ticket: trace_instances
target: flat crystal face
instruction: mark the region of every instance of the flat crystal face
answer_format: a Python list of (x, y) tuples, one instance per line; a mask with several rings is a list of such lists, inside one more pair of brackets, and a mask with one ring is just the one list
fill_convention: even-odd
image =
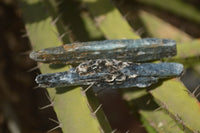
[(90, 60), (105, 59), (114, 59), (123, 61), (128, 62), (134, 62), (136, 63), (141, 62), (145, 62), (154, 60), (158, 60), (164, 58), (170, 57), (176, 55), (176, 42), (173, 40), (165, 39), (151, 38), (148, 38), (144, 39), (139, 39), (135, 40), (131, 39), (113, 40), (96, 41), (90, 42), (83, 42), (77, 43), (67, 44), (57, 47), (48, 48), (37, 51), (35, 51), (30, 54), (30, 58), (31, 58), (36, 61), (47, 63), (54, 63), (75, 64), (73, 63), (79, 64), (86, 61)]
[(39, 84), (44, 87), (61, 87), (66, 86), (85, 85), (94, 84), (94, 86), (101, 88), (101, 87), (106, 88), (114, 88), (112, 89), (119, 88), (140, 87), (140, 88), (147, 87), (154, 83), (155, 83), (161, 78), (170, 78), (179, 76), (182, 72), (183, 70), (183, 66), (182, 64), (174, 63), (135, 63), (118, 61), (116, 60), (99, 59), (97, 60), (92, 60), (84, 62), (80, 64), (75, 68), (70, 69), (69, 71), (49, 74), (42, 74), (38, 76), (37, 75), (36, 82)]
[(183, 65), (176, 63), (145, 63), (145, 61), (157, 60), (166, 57), (170, 57), (176, 55), (176, 42), (172, 40), (166, 39), (146, 38), (148, 39), (144, 39), (132, 40), (131, 39), (125, 40), (110, 40), (67, 44), (63, 46), (45, 49), (31, 53), (30, 56), (33, 59), (40, 62), (53, 63), (81, 63), (76, 67), (69, 70), (70, 71), (56, 73), (46, 74), (42, 74), (36, 77), (36, 81), (40, 86), (45, 87), (62, 87), (66, 86), (87, 85), (93, 84), (94, 87), (99, 88), (111, 88), (113, 89), (118, 88), (141, 87), (139, 88), (147, 87), (157, 82), (161, 78), (170, 78), (180, 76), (183, 70)]

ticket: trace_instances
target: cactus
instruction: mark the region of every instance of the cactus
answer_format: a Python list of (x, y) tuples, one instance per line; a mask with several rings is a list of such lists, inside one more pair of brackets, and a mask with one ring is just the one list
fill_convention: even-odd
[[(186, 67), (190, 67), (195, 65), (199, 63), (199, 59), (198, 57), (200, 53), (200, 45), (199, 47), (200, 42), (199, 39), (194, 39), (190, 36), (182, 31), (179, 30), (175, 27), (167, 23), (155, 16), (151, 14), (144, 11), (141, 11), (140, 13), (140, 17), (142, 21), (147, 29), (147, 31), (150, 35), (162, 38), (166, 37), (169, 38), (177, 40), (178, 43), (177, 48), (177, 52), (178, 52), (177, 56), (172, 59), (169, 59), (169, 61), (182, 63)], [(162, 28), (163, 27), (165, 28)]]
[[(132, 28), (130, 27), (128, 23), (123, 17), (117, 9), (113, 6), (112, 5), (111, 1), (105, 0), (83, 0), (81, 1), (86, 3), (87, 5), (91, 14), (92, 14), (95, 20), (96, 24), (100, 29), (104, 35), (107, 39), (124, 39), (122, 38), (136, 39), (141, 38), (136, 34), (134, 33)], [(102, 6), (104, 6), (104, 9), (102, 9)]]
[[(120, 13), (119, 10), (112, 5), (109, 0), (86, 0), (78, 1), (84, 3), (88, 9), (89, 13), (82, 13), (78, 19), (83, 23), (75, 23), (76, 19), (74, 17), (74, 25), (80, 25), (84, 26), (79, 36), (77, 33), (80, 29), (77, 30), (75, 26), (68, 27), (69, 19), (73, 19), (73, 16), (67, 16), (67, 9), (63, 8), (69, 3), (63, 0), (55, 0), (42, 2), (38, 0), (32, 0), (20, 2), (28, 35), (34, 50), (37, 50), (49, 47), (57, 46), (72, 41), (80, 40), (81, 41), (87, 41), (106, 38), (109, 39), (121, 39), (123, 38), (136, 39), (141, 37), (135, 33), (124, 18)], [(200, 132), (200, 124), (199, 120), (200, 116), (199, 111), (200, 111), (199, 104), (196, 98), (190, 94), (178, 79), (171, 79), (160, 83), (146, 89), (138, 89), (134, 88), (122, 90), (123, 96), (129, 106), (131, 111), (135, 114), (139, 114), (141, 121), (149, 133), (162, 132), (169, 133), (180, 132), (194, 132), (192, 133)], [(93, 92), (91, 90), (87, 91), (86, 96), (82, 95), (80, 86), (75, 88), (55, 88), (47, 89), (51, 97), (55, 97), (53, 107), (57, 115), (58, 120), (62, 127), (59, 125), (64, 133), (88, 132), (110, 132), (112, 131), (101, 108), (95, 116), (91, 113), (98, 107), (99, 103)], [(195, 57), (199, 56), (199, 40), (191, 41), (193, 39), (189, 36), (176, 30), (175, 29), (176, 35), (186, 36), (186, 39), (177, 39), (184, 41), (186, 40), (192, 42), (190, 47), (187, 42), (182, 44), (178, 44), (178, 56), (174, 58), (170, 59), (171, 60), (183, 63), (186, 67), (190, 67), (194, 65), (194, 63), (190, 63), (195, 60), (198, 65), (198, 59)], [(150, 32), (157, 28), (151, 29), (151, 25), (146, 23), (151, 19), (155, 21), (157, 27), (163, 21), (160, 21), (153, 16), (145, 13), (140, 13), (141, 17), (147, 28), (152, 36), (158, 36), (156, 32)], [(46, 73), (62, 71), (69, 69), (70, 66), (55, 69), (55, 65), (42, 64), (40, 69), (42, 73)], [(59, 38), (57, 35), (63, 35), (66, 31), (71, 33)], [(72, 1), (68, 1), (74, 4), (74, 8), (80, 4)], [(185, 62), (184, 58), (190, 59)], [(58, 16), (62, 17), (57, 21)]]
[(172, 38), (176, 40), (177, 41), (182, 42), (180, 41), (184, 42), (191, 41), (192, 39), (192, 37), (185, 33), (186, 32), (181, 31), (167, 23), (155, 16), (147, 12), (143, 11), (140, 12), (140, 17), (142, 21), (147, 29), (148, 33), (152, 36), (157, 36), (161, 38)]
[[(166, 10), (172, 13), (177, 15), (194, 22), (197, 23), (199, 23), (200, 21), (200, 12), (192, 5), (187, 3), (180, 0), (176, 0), (172, 1), (165, 0), (161, 2), (162, 1), (157, 0), (151, 1), (153, 0), (140, 0), (139, 2), (144, 4), (146, 5), (150, 5), (155, 7), (158, 8)], [(185, 9), (184, 11), (181, 9)]]
[[(61, 127), (64, 133), (71, 132), (89, 132), (93, 133), (93, 132), (97, 133), (103, 130), (107, 132), (111, 131), (109, 124), (107, 123), (104, 115), (100, 109), (97, 114), (98, 118), (92, 113), (98, 106), (98, 102), (96, 98), (94, 98), (93, 93), (89, 93), (88, 99), (81, 93), (81, 87), (77, 87), (75, 88), (64, 88), (60, 89), (56, 88), (54, 89), (48, 89), (50, 97), (54, 97), (54, 103), (53, 107), (57, 115), (59, 122), (58, 127)], [(33, 47), (33, 49), (38, 50), (47, 47), (57, 46), (63, 43), (59, 40), (57, 35), (59, 30), (57, 27), (61, 27), (62, 30), (63, 23), (59, 22), (59, 26), (52, 24), (52, 17), (48, 9), (49, 5), (46, 5), (46, 3), (41, 2), (38, 0), (30, 0), (28, 1), (24, 1), (21, 3), (24, 19), (26, 23), (26, 30)], [(40, 69), (42, 73), (46, 73), (62, 71), (67, 70), (70, 66), (66, 66), (62, 68), (57, 69), (53, 68), (53, 66), (45, 64), (42, 64)], [(91, 108), (87, 107), (91, 105)], [(85, 128), (89, 126), (91, 128)], [(91, 103), (89, 105), (88, 101)]]

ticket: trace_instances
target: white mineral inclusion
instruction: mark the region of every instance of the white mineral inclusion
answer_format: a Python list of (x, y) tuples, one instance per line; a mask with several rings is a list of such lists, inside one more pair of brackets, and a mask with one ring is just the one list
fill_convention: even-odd
[(82, 65), (79, 65), (77, 68), (78, 71), (81, 72), (87, 72), (87, 67), (83, 67)]
[(132, 75), (130, 75), (129, 78), (135, 78), (139, 75), (134, 74)]
[(99, 54), (101, 53), (97, 51), (92, 53), (95, 55)]
[(74, 82), (73, 81), (73, 78), (71, 74), (67, 74), (69, 75), (64, 75), (60, 76), (60, 79), (58, 80), (62, 81), (66, 81), (70, 83)]
[(97, 50), (101, 51), (100, 50), (104, 51), (102, 50), (110, 50), (122, 48), (126, 47), (126, 45), (122, 44), (118, 44), (112, 45), (106, 44), (102, 45), (104, 44), (100, 45), (87, 46), (77, 47), (76, 49), (82, 50), (86, 50), (90, 51), (91, 50), (92, 51)]
[(151, 85), (151, 83), (147, 84), (137, 83), (139, 84), (136, 84), (137, 87), (144, 88)]
[(140, 51), (136, 54), (139, 55), (144, 55), (146, 53), (142, 51)]
[(164, 126), (163, 125), (163, 122), (159, 122), (157, 126), (160, 127)]
[(184, 68), (185, 67), (181, 64), (177, 63), (176, 64), (177, 68), (176, 66), (177, 73), (182, 73), (182, 72)]

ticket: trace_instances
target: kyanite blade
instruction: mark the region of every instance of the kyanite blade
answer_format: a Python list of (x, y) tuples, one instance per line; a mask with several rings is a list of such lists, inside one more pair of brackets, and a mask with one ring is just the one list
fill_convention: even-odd
[(94, 84), (94, 86), (102, 88), (108, 88), (106, 89), (113, 88), (111, 89), (118, 88), (141, 87), (139, 88), (147, 87), (155, 83), (161, 78), (171, 78), (175, 77), (180, 76), (183, 71), (183, 65), (178, 63), (137, 63), (123, 62), (115, 60), (114, 60), (99, 59), (95, 61), (93, 60), (81, 63), (80, 65), (75, 68), (70, 69), (69, 71), (56, 73), (44, 74), (38, 75), (36, 78), (36, 82), (42, 87), (62, 87), (66, 86), (87, 85)]
[(176, 42), (173, 40), (167, 39), (148, 38), (144, 39), (131, 40), (133, 39), (112, 40), (97, 41), (89, 42), (84, 42), (68, 44), (63, 45), (59, 47), (55, 47), (43, 49), (38, 51), (35, 51), (30, 54), (30, 58), (31, 58), (36, 61), (40, 62), (51, 63), (69, 63), (71, 64), (76, 63), (80, 63), (88, 60), (105, 59), (114, 59), (123, 61), (138, 62), (142, 62), (163, 59), (161, 58), (170, 57), (176, 55)]

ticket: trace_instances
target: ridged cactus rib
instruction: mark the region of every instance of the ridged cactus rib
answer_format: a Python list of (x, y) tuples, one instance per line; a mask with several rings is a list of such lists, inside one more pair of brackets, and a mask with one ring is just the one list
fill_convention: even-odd
[(186, 69), (187, 68), (192, 67), (200, 65), (199, 56), (200, 58), (200, 40), (197, 39), (195, 40), (183, 43), (179, 43), (177, 44), (177, 48), (178, 52), (176, 57), (171, 59), (169, 59), (169, 61), (182, 63)]
[[(132, 110), (132, 111), (137, 110), (138, 110), (140, 115), (141, 115), (141, 118), (140, 118), (146, 128), (148, 132), (153, 133), (173, 133), (175, 132), (180, 133), (184, 133), (177, 125), (177, 124), (169, 115), (163, 108), (163, 107), (158, 105), (155, 101), (153, 97), (144, 89), (136, 89), (134, 92), (130, 93), (131, 89), (130, 89), (124, 94), (124, 98), (130, 106)], [(149, 127), (151, 126), (152, 128)]]
[[(198, 122), (190, 121), (192, 119), (197, 120), (200, 116), (198, 112), (199, 112), (198, 101), (194, 98), (190, 97), (186, 91), (189, 91), (181, 84), (177, 84), (179, 83), (173, 80), (171, 80), (163, 83), (165, 84), (161, 86), (152, 91), (153, 96), (159, 101), (159, 103), (166, 105), (165, 111), (166, 109), (169, 113), (177, 122), (180, 125), (185, 128), (186, 132), (196, 132), (200, 130), (200, 126)], [(169, 60), (178, 62), (183, 63), (185, 67), (192, 67), (199, 64), (200, 48), (200, 44), (199, 40), (192, 40), (194, 41), (190, 41), (183, 43), (178, 43), (177, 48), (178, 53), (176, 57), (171, 59)], [(142, 17), (144, 21), (144, 23), (148, 23), (151, 21), (158, 24), (154, 24), (154, 28), (152, 28), (152, 25), (148, 24), (148, 29), (151, 29), (149, 33), (153, 33), (154, 36), (158, 35), (154, 32), (157, 28), (161, 28), (157, 26), (160, 25), (164, 22), (155, 21), (154, 17), (146, 13), (141, 13)], [(189, 37), (183, 34), (182, 34), (181, 38), (186, 39), (184, 38), (188, 38)], [(176, 32), (172, 34), (180, 34), (179, 30)], [(191, 112), (190, 113), (190, 108), (195, 109)], [(151, 2), (147, 0), (146, 0), (146, 2)], [(186, 117), (190, 117), (191, 118), (186, 118)], [(176, 9), (178, 9), (177, 7), (176, 5)], [(189, 38), (190, 40), (193, 38)], [(181, 97), (178, 96), (181, 95)], [(177, 87), (172, 87), (175, 86)], [(183, 99), (185, 100), (180, 100)], [(194, 117), (196, 116), (197, 118)]]
[[(113, 39), (117, 39), (128, 38), (135, 39), (140, 38), (139, 36), (134, 33), (130, 26), (126, 24), (124, 26), (123, 24), (124, 19), (122, 15), (111, 5), (108, 0), (102, 0), (100, 1), (96, 0), (81, 0), (86, 3), (88, 7), (90, 12), (95, 19), (98, 26), (106, 38)], [(160, 116), (159, 112), (158, 114), (155, 112), (154, 111), (155, 116), (159, 118)], [(105, 15), (104, 13), (105, 13), (102, 7), (106, 7), (107, 11)], [(134, 94), (133, 92), (129, 91), (128, 90), (128, 94)], [(117, 15), (118, 20), (116, 22), (116, 18), (113, 19), (114, 16), (115, 18)], [(153, 119), (149, 118), (151, 119), (147, 119), (148, 121), (149, 122), (153, 120)], [(165, 116), (171, 119), (168, 115)], [(178, 128), (176, 124), (175, 127)], [(169, 125), (165, 125), (163, 126), (168, 126)], [(165, 119), (164, 117), (163, 122)], [(126, 34), (123, 33), (126, 32)], [(143, 90), (144, 92), (146, 91), (144, 90)], [(139, 104), (144, 104), (142, 103), (141, 103)], [(142, 112), (141, 115), (143, 115)], [(152, 115), (150, 114), (149, 114), (147, 115)], [(125, 26), (126, 28), (123, 27)], [(129, 29), (127, 30), (124, 29)], [(164, 113), (163, 111), (162, 113)], [(167, 128), (169, 127), (165, 127)], [(122, 31), (124, 32), (121, 32)]]
[(128, 23), (123, 17), (120, 13), (118, 9), (114, 7), (112, 1), (106, 0), (78, 0), (84, 2), (87, 6), (88, 7), (91, 14), (94, 17), (96, 24), (102, 32), (107, 39), (136, 39), (141, 38), (136, 34), (134, 33), (132, 28), (130, 27)]
[[(71, 90), (66, 92), (69, 88), (64, 88), (60, 89), (56, 88), (57, 89), (47, 89), (51, 97), (55, 97), (54, 100), (54, 105), (53, 107), (57, 115), (60, 124), (62, 124), (62, 131), (65, 133), (88, 132), (86, 133), (99, 133), (103, 130), (108, 131), (112, 131), (108, 125), (104, 124), (105, 129), (100, 129), (102, 128), (98, 121), (98, 119), (92, 115), (92, 113), (88, 106), (87, 98), (81, 94), (81, 88), (75, 88)], [(58, 35), (58, 28), (53, 24), (52, 26), (52, 21), (54, 21), (49, 13), (49, 11), (45, 4), (39, 0), (31, 0), (27, 1), (23, 0), (25, 1), (21, 1), (21, 6), (24, 18), (26, 24), (26, 28), (32, 45), (34, 50), (39, 50), (48, 47), (53, 47), (58, 46), (63, 43), (58, 39), (57, 33)], [(42, 64), (40, 69), (42, 73), (48, 73), (62, 71), (69, 69), (67, 67), (60, 69), (53, 69), (48, 65)], [(85, 128), (89, 126), (91, 128)]]
[[(167, 59), (168, 61), (177, 62), (184, 64), (185, 67), (190, 67), (200, 63), (199, 61), (200, 51), (200, 43), (199, 39), (194, 39), (190, 36), (182, 31), (181, 31), (172, 25), (169, 24), (155, 16), (151, 14), (144, 11), (141, 11), (140, 13), (140, 17), (149, 34), (153, 36), (162, 38), (164, 37), (173, 39), (177, 40), (177, 56), (171, 59)], [(168, 34), (169, 33), (171, 34)]]
[(175, 0), (171, 1), (165, 0), (159, 1), (161, 0), (140, 0), (137, 2), (142, 3), (146, 5), (149, 5), (156, 8), (163, 10), (165, 10), (176, 15), (188, 20), (198, 23), (200, 23), (200, 11), (193, 5), (187, 2), (180, 0)]
[(199, 123), (200, 115), (200, 108), (197, 99), (189, 95), (186, 88), (181, 84), (174, 79), (175, 80), (170, 80), (163, 83), (163, 85), (155, 89), (151, 92), (154, 97), (159, 101), (157, 102), (162, 104), (160, 105), (164, 105), (164, 109), (168, 111), (171, 116), (176, 120), (178, 124), (182, 125), (186, 131), (191, 132), (196, 132), (200, 131), (200, 121)]
[[(106, 32), (105, 30), (106, 30), (105, 26), (103, 29), (102, 27), (102, 32), (104, 33), (107, 38), (112, 39), (113, 39), (112, 36), (113, 38), (112, 33), (113, 32), (113, 34), (117, 34), (115, 33), (114, 32), (117, 30), (110, 30)], [(89, 4), (88, 5), (92, 15), (95, 17), (98, 17), (100, 13), (98, 12), (100, 11), (92, 11), (95, 10), (94, 8), (90, 7), (90, 3), (89, 2), (87, 1)], [(120, 38), (123, 38), (123, 34), (122, 34), (119, 32), (117, 32), (118, 35), (116, 35)], [(178, 81), (175, 82), (179, 85), (180, 85), (182, 84)], [(120, 27), (115, 26), (117, 27), (113, 28), (114, 29), (120, 29)], [(97, 1), (93, 1), (91, 3), (93, 2), (93, 3), (97, 2), (98, 3)], [(103, 20), (107, 20), (106, 19), (102, 19), (102, 24), (103, 22)], [(103, 24), (98, 26), (101, 26), (99, 27), (103, 26)], [(167, 89), (164, 91), (169, 91)], [(175, 86), (172, 86), (173, 89)], [(175, 99), (178, 100), (179, 102), (179, 99)], [(106, 33), (110, 32), (109, 33), (109, 34)], [(174, 91), (170, 92), (173, 93), (173, 92)], [(114, 39), (116, 39), (115, 37)], [(159, 89), (157, 90), (159, 91)], [(159, 92), (158, 93), (159, 96)]]
[[(151, 92), (156, 99), (167, 107), (166, 110), (172, 114), (173, 118), (179, 118), (179, 120), (175, 119), (180, 124), (178, 125), (183, 125), (188, 129), (187, 131), (195, 132), (199, 131), (198, 127), (200, 127), (197, 120), (199, 120), (198, 105), (192, 97), (187, 97), (189, 94), (182, 92), (186, 90), (179, 81), (173, 80), (169, 80)], [(55, 99), (55, 103), (56, 102), (62, 103), (58, 105), (55, 105), (55, 109), (58, 108), (62, 108), (62, 110), (56, 110), (57, 114), (61, 119), (61, 123), (67, 122), (66, 118), (71, 120), (74, 118), (70, 117), (78, 114), (79, 117), (74, 121), (68, 121), (63, 128), (64, 132), (81, 132), (91, 130), (85, 129), (85, 124), (93, 124), (94, 130), (93, 132), (101, 132), (97, 128), (99, 124), (97, 123), (95, 118), (91, 119), (90, 113), (89, 109), (85, 106), (87, 102), (84, 96), (80, 96), (80, 89), (73, 89), (67, 93), (63, 93), (66, 89), (51, 89), (49, 91), (51, 96), (58, 95), (60, 96)], [(91, 13), (95, 19), (97, 24), (106, 38), (113, 39), (131, 38), (132, 39), (138, 38), (140, 37), (133, 33), (131, 28), (116, 9), (111, 5), (108, 0), (99, 0), (101, 1), (93, 0), (84, 0), (88, 5), (89, 9)], [(36, 8), (30, 8), (32, 4), (39, 5), (42, 9), (41, 3), (36, 0), (33, 0), (28, 3), (24, 1), (23, 4), (25, 4), (23, 11), (25, 15), (25, 19), (27, 23), (26, 26), (29, 33), (30, 39), (36, 50), (44, 48), (46, 44), (48, 47), (52, 47), (56, 44), (60, 43), (56, 35), (55, 34), (51, 34), (51, 30), (44, 30), (45, 28), (44, 27), (52, 29), (57, 32), (57, 30), (54, 26), (50, 25), (50, 20), (49, 16), (41, 16), (40, 12), (46, 12), (46, 10), (40, 11), (42, 10), (31, 11), (28, 9), (38, 9)], [(188, 99), (187, 104), (191, 104), (192, 103), (191, 107), (195, 110), (195, 116), (193, 113), (190, 118), (188, 116), (190, 112), (188, 113), (184, 107), (183, 111), (184, 113), (181, 112), (185, 104), (181, 102), (182, 99), (177, 98), (175, 94), (182, 94)], [(42, 65), (41, 72), (53, 72), (53, 70), (49, 70), (49, 65)], [(75, 122), (83, 118), (87, 120), (82, 124)], [(32, 13), (37, 12), (37, 18), (33, 19), (35, 15), (29, 15)], [(79, 107), (85, 111), (81, 112), (79, 111)], [(64, 116), (69, 116), (67, 117), (61, 118), (61, 113)], [(43, 32), (40, 28), (37, 28), (38, 26), (43, 28)], [(62, 104), (68, 104), (63, 108)], [(130, 94), (130, 98), (133, 92), (128, 92)], [(64, 112), (64, 110), (69, 110), (69, 112)], [(180, 120), (184, 121), (184, 124), (182, 124)], [(102, 8), (103, 4), (106, 8)], [(38, 23), (34, 21), (38, 19)], [(85, 116), (81, 116), (84, 112)], [(27, 20), (26, 17), (31, 17)], [(39, 45), (44, 43), (44, 46)], [(170, 100), (171, 95), (173, 100)], [(59, 69), (58, 71), (64, 71)], [(175, 93), (174, 93), (173, 89), (175, 89)], [(87, 115), (90, 118), (86, 118)], [(70, 110), (73, 111), (75, 112), (70, 112)], [(172, 81), (175, 83), (173, 85)], [(158, 117), (160, 116), (156, 114)], [(179, 107), (179, 109), (176, 108)], [(76, 125), (76, 127), (73, 126)]]
[(140, 18), (146, 29), (149, 35), (154, 36), (161, 38), (170, 38), (175, 40), (179, 42), (184, 42), (191, 41), (192, 39), (192, 37), (184, 32), (179, 30), (179, 29), (172, 25), (166, 22), (152, 14), (144, 11), (140, 11), (139, 14)]

